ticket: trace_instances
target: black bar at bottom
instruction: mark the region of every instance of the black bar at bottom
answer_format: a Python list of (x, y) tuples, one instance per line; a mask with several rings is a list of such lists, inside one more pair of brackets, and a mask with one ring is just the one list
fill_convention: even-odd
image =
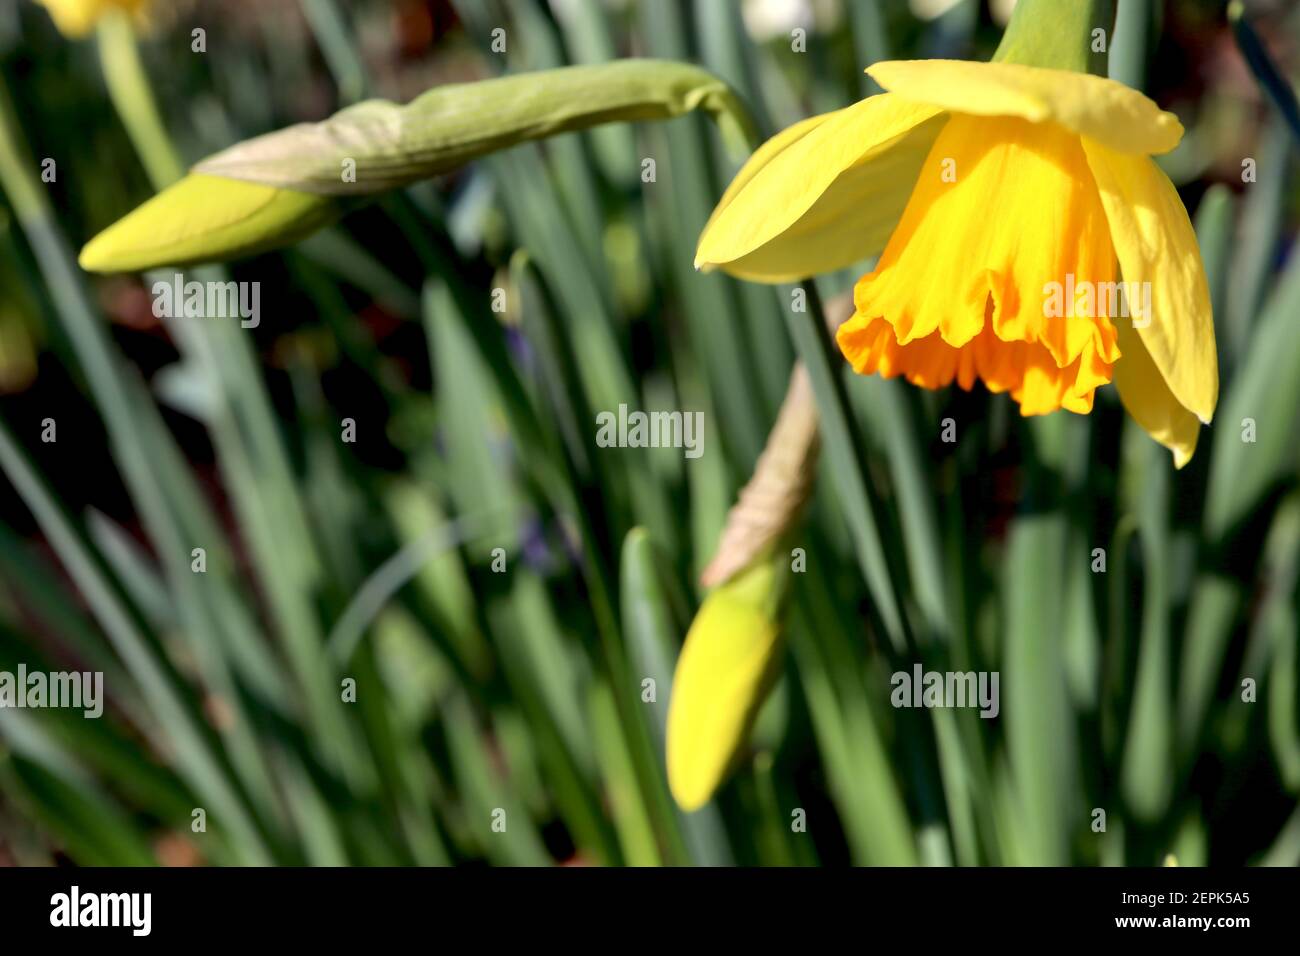
[(1037, 939), (1050, 934), (1073, 940), (1100, 936), (1181, 939), (1193, 934), (1228, 943), (1244, 934), (1293, 932), (1300, 895), (1296, 870), (1119, 869), (859, 870), (668, 870), (520, 869), (516, 870), (220, 869), (120, 870), (68, 869), (0, 870), (0, 921), (7, 944), (31, 937), (62, 937), (216, 943), (276, 939), (335, 947), (351, 940), (374, 943), (377, 934), (406, 933), (435, 945), (479, 934), (495, 943), (515, 933), (534, 944), (578, 939), (673, 940), (795, 934), (830, 941), (826, 934), (845, 930), (865, 945), (878, 930), (884, 938), (900, 930), (918, 932), (926, 942), (996, 938)]

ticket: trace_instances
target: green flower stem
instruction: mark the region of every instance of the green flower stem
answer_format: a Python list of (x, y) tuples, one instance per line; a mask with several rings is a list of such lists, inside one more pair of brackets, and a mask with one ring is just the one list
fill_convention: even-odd
[(1104, 30), (1105, 49), (1109, 49), (1115, 20), (1115, 0), (1019, 0), (1003, 38), (993, 58), (994, 62), (1002, 62), (1107, 75), (1107, 53), (1095, 49), (1093, 35), (1095, 30)]
[(133, 143), (154, 188), (160, 190), (179, 180), (185, 173), (184, 164), (174, 149), (160, 116), (150, 83), (141, 61), (134, 31), (130, 20), (124, 13), (105, 15), (99, 23), (97, 37), (103, 72), (110, 97)]

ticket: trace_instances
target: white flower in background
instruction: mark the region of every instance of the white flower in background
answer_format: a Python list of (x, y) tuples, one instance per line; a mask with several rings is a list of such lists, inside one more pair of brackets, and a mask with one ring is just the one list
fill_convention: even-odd
[(923, 20), (931, 20), (936, 19), (957, 6), (962, 0), (909, 0), (909, 7), (913, 15)]
[(990, 8), (992, 16), (995, 22), (1004, 27), (1009, 21), (1016, 4), (1017, 0), (990, 0)]
[(813, 13), (811, 0), (745, 0), (742, 10), (746, 30), (755, 41), (762, 42), (780, 36), (788, 35), (795, 28), (809, 29), (813, 22)]
[(744, 0), (742, 13), (747, 33), (757, 42), (764, 42), (779, 37), (788, 37), (793, 29), (800, 28), (811, 31), (814, 27), (822, 31), (832, 30), (840, 21), (843, 11), (842, 5), (834, 0)]
[[(964, 0), (909, 0), (909, 6), (912, 13), (917, 17), (924, 20), (933, 20), (948, 12), (960, 4)], [(988, 0), (992, 17), (999, 26), (1006, 26), (1016, 5), (1016, 0)]]

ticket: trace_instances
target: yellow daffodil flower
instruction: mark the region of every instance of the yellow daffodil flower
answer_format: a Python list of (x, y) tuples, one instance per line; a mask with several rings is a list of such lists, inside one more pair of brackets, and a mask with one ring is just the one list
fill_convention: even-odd
[(755, 281), (788, 282), (879, 255), (877, 266), (855, 285), (855, 314), (837, 333), (839, 348), (858, 373), (898, 376), (932, 390), (954, 382), (968, 390), (978, 378), (993, 392), (1009, 392), (1024, 415), (1092, 410), (1095, 388), (1113, 381), (1129, 414), (1183, 466), (1195, 450), (1200, 423), (1210, 421), (1219, 394), (1216, 349), (1207, 283), (1194, 232), (1173, 185), (1150, 157), (1174, 149), (1184, 132), (1177, 118), (1118, 82), (1087, 73), (1007, 62), (930, 61), (880, 62), (866, 70), (887, 92), (787, 128), (758, 149), (727, 189), (700, 237), (695, 265)]
[(37, 0), (50, 14), (60, 32), (69, 37), (81, 37), (91, 32), (101, 17), (113, 11), (123, 11), (140, 17), (150, 4), (151, 0)]

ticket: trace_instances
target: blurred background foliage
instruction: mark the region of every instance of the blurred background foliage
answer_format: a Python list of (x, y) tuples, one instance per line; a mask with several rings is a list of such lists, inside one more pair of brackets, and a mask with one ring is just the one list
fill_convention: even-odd
[[(1183, 864), (1300, 863), (1300, 591), (1300, 317), (1295, 139), (1256, 83), (1215, 0), (1120, 0), (1111, 72), (1179, 114), (1189, 135), (1163, 162), (1197, 223), (1214, 297), (1224, 389), (1217, 418), (1184, 472), (1127, 420), (1109, 388), (1092, 415), (1021, 421), (1007, 399), (845, 376), (906, 641), (891, 640), (869, 595), (828, 460), (799, 543), (809, 562), (791, 588), (786, 664), (731, 781), (702, 812), (677, 812), (663, 781), (663, 734), (673, 666), (723, 521), (773, 422), (793, 359), (782, 291), (693, 273), (694, 241), (735, 167), (702, 118), (597, 129), (515, 149), (374, 203), (289, 250), (194, 274), (261, 282), (262, 323), (153, 317), (148, 276), (86, 277), (71, 251), (155, 192), (179, 168), (232, 143), (376, 95), (403, 101), (436, 84), (632, 55), (693, 60), (731, 82), (768, 132), (875, 92), (861, 68), (882, 58), (989, 57), (1012, 4), (971, 0), (355, 0), (192, 0), (157, 5), (137, 41), (119, 25), (70, 41), (30, 2), (0, 4), (0, 105), (30, 161), (57, 160), (44, 205), (27, 203), (12, 161), (0, 180), (0, 669), (102, 669), (109, 701), (101, 721), (64, 711), (0, 709), (0, 862), (103, 864), (620, 864), (1153, 864), (1172, 851)], [(594, 414), (618, 406), (706, 411), (705, 454), (594, 447)], [(924, 666), (1001, 672), (1002, 712), (891, 709), (889, 674)], [(1285, 76), (1300, 71), (1300, 9), (1262, 0), (1246, 12)], [(817, 282), (829, 299), (870, 264)], [(493, 28), (507, 29), (507, 52), (490, 51)], [(507, 289), (505, 314), (491, 311), (492, 289)], [(642, 702), (642, 678), (657, 680), (657, 701)], [(343, 679), (356, 680), (356, 703), (341, 701)], [(939, 439), (950, 416), (959, 441)]]

